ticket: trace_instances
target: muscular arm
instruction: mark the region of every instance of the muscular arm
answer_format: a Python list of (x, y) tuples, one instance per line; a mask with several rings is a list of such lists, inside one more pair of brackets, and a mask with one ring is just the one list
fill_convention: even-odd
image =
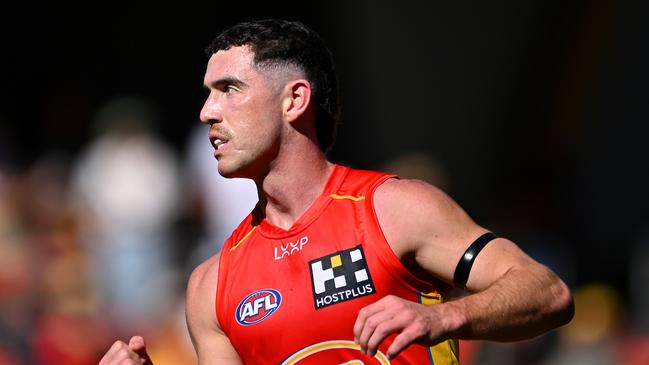
[(193, 272), (189, 280), (187, 289), (186, 318), (189, 332), (197, 354), (200, 365), (240, 365), (241, 361), (231, 343), (220, 328), (215, 314), (215, 301), (218, 272), (219, 255), (217, 254), (198, 266)]
[[(512, 242), (503, 238), (498, 238), (487, 245), (475, 259), (466, 287), (472, 294), (456, 300), (428, 307), (391, 297), (386, 297), (360, 311), (353, 333), (363, 348), (372, 353), (390, 332), (400, 332), (387, 353), (393, 356), (413, 342), (431, 345), (450, 338), (510, 341), (529, 338), (566, 323), (571, 319), (574, 311), (570, 292), (564, 283), (547, 268), (530, 258)], [(428, 184), (411, 180), (390, 180), (377, 189), (374, 200), (376, 213), (387, 240), (398, 257), (414, 256), (414, 262), (408, 264), (413, 271), (422, 271), (451, 284), (456, 265), (464, 251), (473, 241), (487, 230), (479, 226), (447, 195)]]

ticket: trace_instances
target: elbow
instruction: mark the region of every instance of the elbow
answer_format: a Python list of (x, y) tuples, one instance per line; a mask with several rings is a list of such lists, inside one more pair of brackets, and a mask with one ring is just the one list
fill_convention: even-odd
[(574, 299), (570, 290), (564, 282), (557, 278), (558, 282), (554, 297), (555, 298), (555, 302), (553, 306), (553, 316), (555, 319), (556, 328), (568, 324), (573, 319), (575, 311)]

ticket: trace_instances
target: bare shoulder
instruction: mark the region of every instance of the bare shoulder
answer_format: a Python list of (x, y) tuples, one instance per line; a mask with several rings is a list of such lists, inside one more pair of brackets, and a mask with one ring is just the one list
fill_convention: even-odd
[(199, 327), (208, 326), (215, 330), (218, 330), (218, 324), (216, 319), (215, 308), (216, 289), (218, 280), (219, 258), (221, 254), (217, 253), (203, 262), (194, 269), (189, 279), (187, 287), (186, 299), (187, 321), (191, 332)]
[(237, 365), (242, 364), (237, 353), (221, 328), (216, 315), (216, 295), (218, 279), (220, 253), (217, 253), (202, 263), (193, 270), (187, 286), (186, 303), (186, 318), (189, 332), (199, 360), (199, 364), (204, 365), (220, 364)]
[(469, 216), (450, 196), (440, 189), (423, 181), (411, 179), (390, 179), (378, 187), (374, 195), (374, 207), (383, 230), (395, 231), (394, 242), (400, 241), (400, 238), (406, 239), (412, 244), (422, 243), (424, 237), (427, 241), (430, 235), (437, 237), (455, 234), (460, 234), (464, 230), (464, 234), (471, 234), (480, 229)]
[(399, 257), (413, 256), (420, 268), (445, 281), (451, 281), (455, 264), (469, 243), (487, 230), (474, 223), (472, 219), (450, 196), (440, 189), (423, 181), (406, 179), (390, 179), (376, 189), (373, 200), (375, 212), (386, 239), (395, 253)]
[(456, 202), (445, 192), (435, 186), (420, 180), (412, 179), (398, 179), (389, 179), (378, 187), (374, 196), (375, 205), (379, 208), (398, 209), (407, 209), (413, 213), (423, 212), (430, 213), (430, 210), (435, 210), (444, 217), (448, 214), (462, 215), (466, 215)]
[(217, 253), (200, 264), (192, 271), (188, 284), (188, 294), (197, 295), (201, 295), (201, 289), (204, 289), (204, 286), (212, 285), (215, 289), (218, 276), (218, 269), (220, 253)]

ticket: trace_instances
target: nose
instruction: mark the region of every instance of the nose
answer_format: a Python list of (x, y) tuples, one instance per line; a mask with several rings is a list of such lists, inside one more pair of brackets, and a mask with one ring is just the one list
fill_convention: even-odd
[(213, 94), (210, 94), (207, 98), (200, 112), (200, 118), (201, 122), (207, 124), (211, 125), (215, 123), (218, 123), (222, 121), (222, 116), (219, 104)]

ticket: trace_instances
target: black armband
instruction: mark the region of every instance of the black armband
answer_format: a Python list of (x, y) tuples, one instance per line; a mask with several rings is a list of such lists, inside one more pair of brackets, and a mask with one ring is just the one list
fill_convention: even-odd
[(453, 279), (454, 282), (458, 287), (465, 288), (475, 258), (488, 243), (497, 237), (493, 232), (487, 232), (478, 238), (469, 246), (460, 259), (456, 267)]

